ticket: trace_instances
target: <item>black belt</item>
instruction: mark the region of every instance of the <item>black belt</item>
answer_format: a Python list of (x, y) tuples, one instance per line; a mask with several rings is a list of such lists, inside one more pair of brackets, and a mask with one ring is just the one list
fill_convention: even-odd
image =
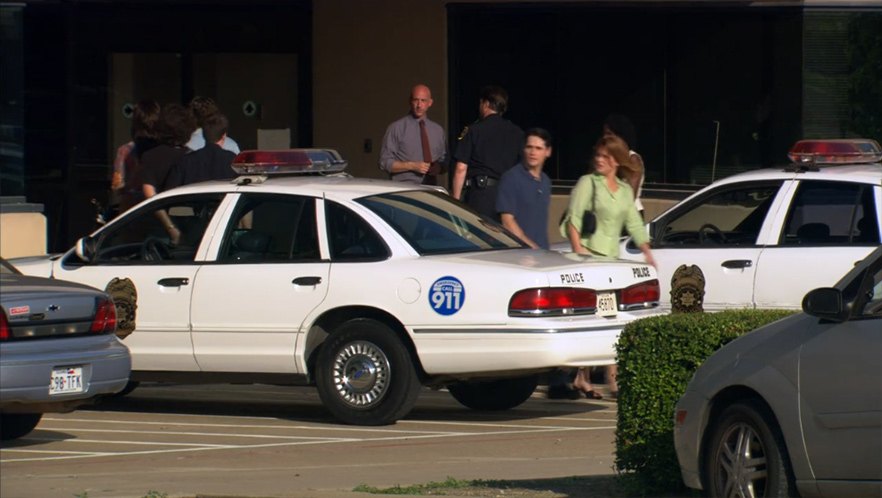
[(466, 179), (464, 187), (469, 188), (475, 187), (481, 189), (488, 187), (498, 185), (498, 179), (484, 175), (477, 175)]

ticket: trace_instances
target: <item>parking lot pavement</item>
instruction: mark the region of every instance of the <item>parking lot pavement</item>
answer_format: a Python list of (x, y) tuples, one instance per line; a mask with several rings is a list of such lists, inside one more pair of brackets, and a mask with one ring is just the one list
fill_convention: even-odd
[(172, 497), (202, 495), (239, 496), (359, 496), (350, 491), (359, 484), (384, 487), (457, 479), (501, 479), (512, 480), (612, 474), (616, 412), (614, 403), (603, 401), (551, 401), (539, 393), (517, 409), (504, 412), (475, 412), (462, 407), (445, 391), (424, 390), (414, 411), (395, 425), (378, 427), (347, 426), (336, 423), (321, 405), (313, 388), (257, 385), (152, 385), (142, 386), (127, 397), (105, 401), (96, 407), (65, 414), (47, 414), (33, 433), (19, 440), (4, 443), (0, 451), (0, 496), (17, 498), (62, 496), (115, 497), (142, 497), (152, 490)]

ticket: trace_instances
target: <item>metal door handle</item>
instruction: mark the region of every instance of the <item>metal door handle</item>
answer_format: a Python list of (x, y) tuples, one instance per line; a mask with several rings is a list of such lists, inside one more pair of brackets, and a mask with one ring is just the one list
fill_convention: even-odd
[(165, 278), (161, 279), (157, 282), (159, 286), (168, 287), (178, 287), (190, 284), (189, 283), (189, 278), (183, 277), (179, 278)]
[(322, 278), (318, 276), (308, 276), (306, 277), (301, 277), (295, 278), (292, 282), (293, 284), (303, 286), (312, 286), (320, 284), (322, 282)]
[(752, 266), (752, 260), (729, 260), (723, 262), (721, 266), (730, 269), (739, 269), (748, 268)]

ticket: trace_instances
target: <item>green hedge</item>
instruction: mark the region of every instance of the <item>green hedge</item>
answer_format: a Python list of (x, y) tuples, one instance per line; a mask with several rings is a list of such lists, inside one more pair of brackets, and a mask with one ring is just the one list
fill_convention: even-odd
[(683, 393), (695, 370), (711, 354), (730, 341), (756, 328), (792, 314), (790, 310), (750, 310), (744, 309), (709, 313), (674, 314), (649, 318), (630, 323), (621, 334), (617, 345), (619, 393), (616, 438), (616, 468), (621, 473), (632, 473), (651, 492), (673, 491), (683, 487), (673, 443), (673, 413), (675, 404)]

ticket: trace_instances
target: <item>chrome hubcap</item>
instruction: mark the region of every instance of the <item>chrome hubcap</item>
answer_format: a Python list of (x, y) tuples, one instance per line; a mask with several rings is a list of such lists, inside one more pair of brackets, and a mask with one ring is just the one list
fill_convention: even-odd
[(342, 399), (352, 406), (360, 408), (368, 408), (379, 402), (384, 396), (388, 390), (390, 375), (390, 368), (388, 359), (382, 350), (372, 343), (365, 341), (356, 341), (348, 344), (337, 353), (333, 367), (333, 377), (335, 389)]
[(720, 495), (731, 498), (756, 498), (765, 495), (765, 482), (767, 478), (767, 461), (765, 449), (760, 438), (753, 428), (746, 424), (736, 424), (728, 429), (721, 441), (718, 450), (718, 478)]

